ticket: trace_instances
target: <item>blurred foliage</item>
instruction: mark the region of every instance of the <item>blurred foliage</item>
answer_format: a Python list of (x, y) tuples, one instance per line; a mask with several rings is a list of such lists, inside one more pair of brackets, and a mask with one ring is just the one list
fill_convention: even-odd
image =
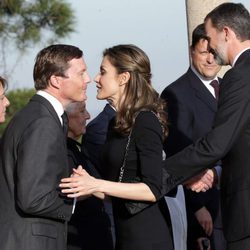
[[(52, 43), (59, 38), (64, 38), (72, 32), (74, 31), (74, 26), (75, 18), (70, 5), (63, 0), (0, 0), (0, 36), (2, 41), (8, 41), (12, 42), (14, 40), (17, 48), (21, 50), (25, 49), (26, 47), (30, 47), (39, 42), (43, 39), (43, 43), (46, 38), (48, 43)], [(42, 31), (46, 31), (46, 34)]]
[(75, 19), (74, 12), (69, 3), (65, 0), (0, 0), (0, 61), (1, 75), (9, 79), (23, 56), (27, 50), (39, 44), (42, 48), (54, 43), (58, 43), (60, 39), (64, 38), (70, 35), (70, 33), (74, 31)]
[(8, 107), (7, 108), (6, 116), (6, 120), (4, 123), (0, 124), (0, 135), (2, 135), (4, 130), (9, 122), (12, 118), (16, 112), (17, 112), (28, 103), (31, 97), (36, 93), (35, 89), (18, 89), (14, 90), (8, 91), (6, 95), (10, 102), (10, 106)]

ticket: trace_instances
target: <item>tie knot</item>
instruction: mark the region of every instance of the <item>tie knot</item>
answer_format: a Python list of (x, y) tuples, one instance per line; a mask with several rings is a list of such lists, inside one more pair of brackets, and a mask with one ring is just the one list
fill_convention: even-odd
[(218, 101), (219, 95), (219, 84), (217, 80), (212, 80), (214, 81), (211, 81), (210, 85), (214, 88), (215, 97)]
[(214, 87), (217, 86), (219, 86), (219, 84), (217, 80), (212, 80), (214, 81), (211, 81), (210, 85)]

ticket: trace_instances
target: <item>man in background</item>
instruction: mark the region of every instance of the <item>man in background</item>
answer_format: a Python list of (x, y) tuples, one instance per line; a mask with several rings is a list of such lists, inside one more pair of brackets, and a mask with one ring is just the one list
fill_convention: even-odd
[[(110, 120), (116, 115), (116, 111), (111, 104), (107, 103), (104, 108), (93, 120), (89, 122), (86, 128), (86, 132), (82, 138), (82, 152), (87, 155), (90, 162), (91, 162), (102, 178), (104, 178), (105, 172), (105, 166), (102, 165), (100, 161), (102, 148), (106, 140), (106, 137)], [(112, 235), (114, 244), (115, 244), (115, 230), (113, 216), (112, 205), (110, 201), (104, 201), (105, 209), (110, 218)]]
[(103, 178), (103, 175), (105, 171), (104, 166), (101, 166), (100, 160), (100, 156), (102, 149), (103, 145), (105, 142), (109, 123), (111, 119), (115, 116), (116, 112), (114, 108), (108, 103), (107, 103), (104, 108), (93, 120), (89, 122), (86, 128), (86, 133), (83, 135), (82, 140), (82, 150), (88, 153), (90, 161), (91, 161)]
[[(180, 151), (187, 146), (193, 143), (207, 132), (211, 130), (215, 114), (217, 110), (217, 98), (215, 90), (211, 84), (219, 84), (220, 79), (218, 79), (217, 74), (221, 68), (216, 62), (213, 53), (209, 50), (208, 43), (208, 39), (206, 35), (204, 24), (200, 24), (194, 30), (192, 34), (192, 42), (190, 49), (191, 65), (186, 73), (170, 85), (162, 92), (161, 97), (167, 101), (168, 112), (170, 125), (169, 126), (170, 131), (165, 146), (166, 153), (168, 157)], [(187, 223), (187, 250), (203, 249), (197, 245), (205, 238), (209, 238), (212, 248), (210, 249), (215, 249), (213, 239), (214, 223), (219, 207), (219, 191), (215, 186), (204, 193), (197, 193), (184, 187), (185, 199), (186, 203)]]
[[(221, 190), (221, 199), (223, 230), (227, 241), (227, 250), (250, 250), (250, 216), (249, 212), (250, 204), (250, 190), (249, 186), (250, 174), (250, 82), (250, 15), (248, 10), (240, 3), (224, 3), (212, 10), (205, 18), (205, 25), (206, 33), (209, 39), (209, 45), (214, 52), (216, 60), (222, 65), (230, 65), (233, 67), (226, 72), (220, 85), (220, 95), (218, 104), (218, 108), (212, 128), (204, 137), (197, 140), (194, 144), (189, 146), (179, 153), (167, 159), (165, 163), (169, 173), (180, 181), (185, 181), (186, 178), (193, 176), (207, 168), (209, 168), (221, 158), (222, 163)], [(199, 190), (207, 185), (204, 185), (195, 190)]]
[[(90, 197), (81, 201), (77, 201), (74, 213), (69, 223), (68, 232), (68, 250), (112, 250), (113, 246), (110, 221), (108, 216), (105, 211), (103, 201), (95, 197)], [(85, 102), (73, 102), (66, 107), (66, 112), (69, 119), (69, 125), (67, 143), (70, 172), (72, 172), (72, 168), (76, 168), (80, 164), (89, 174), (98, 178), (100, 176), (95, 168), (84, 153), (80, 151), (81, 145), (78, 141), (82, 135), (86, 133), (86, 121), (91, 118), (86, 108)]]

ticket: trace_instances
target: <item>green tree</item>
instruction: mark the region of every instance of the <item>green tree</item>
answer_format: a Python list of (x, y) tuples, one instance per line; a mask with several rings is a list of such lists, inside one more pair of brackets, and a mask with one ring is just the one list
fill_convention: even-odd
[(63, 0), (0, 0), (0, 48), (2, 65), (0, 65), (4, 71), (3, 74), (8, 76), (7, 67), (7, 57), (10, 51), (13, 51), (13, 47), (19, 51), (19, 57), (21, 57), (27, 48), (30, 48), (41, 42), (44, 44), (51, 44), (69, 35), (74, 29), (75, 18), (70, 4)]
[(4, 130), (16, 112), (17, 112), (23, 107), (27, 104), (30, 99), (35, 93), (35, 89), (16, 89), (18, 90), (14, 90), (8, 91), (7, 96), (10, 102), (10, 106), (7, 108), (6, 115), (6, 120), (4, 123), (0, 124), (0, 135), (2, 135)]

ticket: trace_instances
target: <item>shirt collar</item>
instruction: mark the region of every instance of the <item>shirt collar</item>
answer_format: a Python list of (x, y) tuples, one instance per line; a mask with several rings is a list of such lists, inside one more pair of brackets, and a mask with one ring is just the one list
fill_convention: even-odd
[(238, 54), (236, 56), (233, 61), (232, 66), (233, 68), (236, 62), (242, 53), (243, 54), (246, 50), (250, 49), (250, 47), (247, 48), (243, 50)]
[(37, 93), (39, 95), (43, 97), (47, 100), (48, 100), (55, 110), (59, 118), (62, 124), (62, 119), (61, 117), (64, 112), (64, 111), (63, 107), (60, 101), (56, 98), (47, 92), (42, 90), (38, 90)]
[(206, 79), (200, 74), (198, 72), (194, 67), (195, 66), (191, 65), (191, 69), (194, 73), (200, 80), (209, 91), (215, 98), (215, 94), (214, 89), (210, 84), (213, 80), (217, 80), (219, 84), (219, 81), (217, 76), (213, 79), (208, 80)]

